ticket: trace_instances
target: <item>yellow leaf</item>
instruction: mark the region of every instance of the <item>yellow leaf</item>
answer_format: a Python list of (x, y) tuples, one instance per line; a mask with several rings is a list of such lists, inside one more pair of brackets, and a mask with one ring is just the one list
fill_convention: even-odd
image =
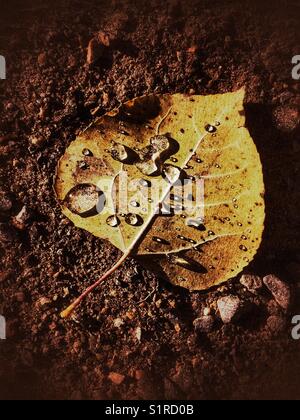
[[(165, 275), (172, 283), (193, 290), (203, 290), (236, 276), (253, 258), (261, 243), (265, 216), (263, 175), (259, 154), (245, 124), (243, 104), (244, 89), (237, 92), (210, 96), (162, 95), (151, 95), (135, 99), (98, 119), (70, 145), (58, 166), (55, 188), (64, 213), (77, 227), (87, 230), (96, 236), (108, 240), (124, 253), (124, 259), (129, 254), (137, 256), (146, 265)], [(179, 188), (184, 179), (190, 194)], [(172, 214), (165, 214), (166, 202), (168, 211), (171, 205)], [(199, 193), (202, 185), (204, 197)]]

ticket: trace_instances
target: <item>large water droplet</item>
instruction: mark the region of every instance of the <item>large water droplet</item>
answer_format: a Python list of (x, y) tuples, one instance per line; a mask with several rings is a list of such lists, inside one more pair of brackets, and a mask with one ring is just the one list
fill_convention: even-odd
[(82, 217), (90, 217), (96, 215), (102, 211), (105, 205), (106, 200), (103, 192), (98, 190), (97, 186), (90, 184), (80, 184), (71, 189), (65, 198), (64, 202), (68, 209), (75, 214), (79, 215)]
[(143, 222), (143, 221), (139, 215), (132, 213), (130, 213), (126, 215), (125, 219), (126, 223), (132, 226), (140, 226)]
[(170, 141), (167, 137), (162, 135), (158, 135), (150, 139), (150, 144), (152, 145), (156, 152), (160, 152), (161, 153), (166, 151), (169, 150), (170, 146)]
[(203, 223), (203, 219), (201, 218), (197, 218), (199, 219), (191, 219), (187, 221), (187, 225), (190, 227), (194, 228), (201, 231), (206, 231), (206, 228)]
[(177, 167), (172, 165), (165, 165), (163, 171), (163, 173), (169, 183), (172, 184), (176, 183), (180, 177), (181, 172), (180, 168)]
[(108, 217), (106, 222), (109, 226), (114, 227), (114, 228), (119, 226), (120, 222), (119, 218), (115, 215), (113, 215)]

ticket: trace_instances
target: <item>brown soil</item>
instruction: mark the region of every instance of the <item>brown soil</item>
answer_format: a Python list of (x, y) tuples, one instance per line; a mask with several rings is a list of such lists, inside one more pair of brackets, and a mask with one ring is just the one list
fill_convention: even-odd
[[(173, 399), (300, 398), (300, 343), (291, 339), (291, 316), (300, 312), (298, 287), (294, 292), (296, 299), (291, 313), (284, 313), (267, 292), (257, 296), (247, 293), (237, 279), (219, 288), (203, 293), (192, 293), (174, 287), (130, 260), (81, 306), (76, 315), (76, 321), (62, 321), (58, 313), (109, 268), (120, 255), (111, 245), (73, 227), (61, 213), (52, 189), (53, 177), (58, 160), (71, 140), (93, 119), (93, 109), (100, 115), (128, 99), (151, 92), (194, 92), (201, 94), (229, 92), (245, 85), (247, 89), (246, 107), (248, 127), (259, 149), (263, 162), (266, 182), (267, 224), (262, 249), (248, 271), (260, 275), (274, 273), (293, 285), (300, 284), (299, 231), (300, 222), (299, 209), (299, 133), (300, 83), (291, 78), (291, 57), (299, 53), (299, 29), (300, 7), (297, 1), (174, 1), (151, 0), (127, 1), (104, 0), (12, 1), (1, 7), (0, 53), (7, 58), (7, 81), (0, 81), (0, 211), (1, 296), (0, 311), (8, 321), (8, 339), (0, 342), (0, 399), (103, 399)], [(218, 321), (215, 330), (206, 336), (194, 332), (193, 320), (201, 315), (205, 307), (214, 305), (217, 298), (230, 292), (254, 304), (252, 311), (238, 323), (225, 325)], [(90, 66), (86, 64), (88, 43), (99, 31), (104, 46), (94, 45), (88, 59), (99, 59)], [(21, 221), (13, 219), (25, 205), (27, 209)], [(272, 314), (277, 322), (266, 322)], [(119, 317), (124, 322), (117, 327)], [(109, 375), (114, 372), (124, 376)]]

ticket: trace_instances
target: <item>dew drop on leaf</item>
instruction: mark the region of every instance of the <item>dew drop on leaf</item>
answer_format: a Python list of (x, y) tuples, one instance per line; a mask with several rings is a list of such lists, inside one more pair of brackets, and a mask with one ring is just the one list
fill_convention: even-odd
[(115, 227), (119, 226), (120, 222), (120, 221), (116, 215), (113, 215), (108, 217), (106, 223), (110, 226), (115, 228)]
[(95, 185), (89, 184), (80, 184), (71, 189), (64, 200), (65, 204), (69, 210), (73, 213), (81, 216), (82, 217), (90, 217), (99, 213), (103, 210), (106, 201), (103, 192), (99, 191)]
[(181, 171), (178, 167), (171, 165), (165, 165), (164, 170), (163, 168), (163, 173), (170, 184), (174, 184), (180, 177)]
[(136, 208), (140, 207), (140, 204), (136, 201), (131, 201), (130, 204), (131, 206)]
[(132, 226), (137, 226), (141, 224), (141, 218), (137, 215), (133, 213), (129, 213), (125, 218), (126, 223)]
[(197, 229), (201, 231), (205, 231), (206, 229), (204, 225), (203, 224), (203, 219), (199, 218), (200, 219), (191, 219), (187, 221), (187, 225), (192, 228)]
[(239, 248), (243, 251), (245, 252), (249, 251), (248, 250), (246, 246), (242, 245), (241, 244)]
[(205, 126), (205, 130), (209, 133), (215, 133), (217, 130), (218, 129), (214, 126), (210, 124), (208, 124)]
[(147, 188), (151, 187), (151, 182), (147, 180), (143, 179), (142, 178), (139, 182), (139, 185), (143, 187)]
[(155, 237), (157, 236), (153, 237), (153, 241), (164, 245), (170, 245), (170, 242), (166, 240), (159, 237)]
[(82, 154), (85, 156), (89, 157), (93, 157), (93, 155), (92, 151), (86, 148), (84, 150), (83, 148)]
[(111, 154), (113, 159), (118, 161), (124, 163), (128, 160), (129, 157), (128, 152), (126, 147), (121, 144), (117, 143), (113, 143), (113, 146), (111, 150)]

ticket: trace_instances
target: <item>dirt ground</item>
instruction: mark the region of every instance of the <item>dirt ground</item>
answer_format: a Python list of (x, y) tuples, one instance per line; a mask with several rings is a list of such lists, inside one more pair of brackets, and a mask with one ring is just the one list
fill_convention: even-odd
[[(7, 80), (0, 81), (0, 256), (0, 314), (5, 315), (8, 323), (7, 341), (0, 341), (0, 399), (300, 399), (300, 342), (291, 339), (291, 316), (300, 313), (299, 203), (300, 111), (300, 82), (291, 78), (291, 57), (299, 53), (299, 29), (300, 5), (297, 1), (145, 0), (106, 0), (12, 1), (1, 7), (0, 26), (0, 53), (7, 59)], [(267, 290), (257, 295), (250, 294), (236, 278), (221, 287), (202, 293), (178, 289), (143, 268), (132, 258), (82, 305), (71, 322), (60, 319), (59, 312), (109, 268), (120, 255), (111, 245), (76, 228), (62, 215), (52, 187), (56, 164), (68, 145), (93, 119), (129, 99), (152, 92), (209, 94), (233, 91), (243, 86), (247, 89), (246, 110), (247, 126), (259, 150), (263, 163), (266, 188), (267, 219), (263, 244), (256, 259), (246, 271), (261, 276), (274, 273), (293, 288), (294, 304), (290, 311), (283, 311)], [(224, 325), (215, 310), (217, 298), (232, 294), (251, 303), (252, 310), (238, 322)], [(217, 320), (214, 329), (207, 334), (197, 333), (192, 322), (209, 306)], [(107, 34), (104, 44), (93, 44), (87, 64), (87, 45), (101, 31)]]

